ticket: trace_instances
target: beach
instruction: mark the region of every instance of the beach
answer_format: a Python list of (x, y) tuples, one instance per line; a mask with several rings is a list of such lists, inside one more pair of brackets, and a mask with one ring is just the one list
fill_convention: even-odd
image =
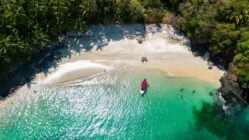
[[(211, 69), (209, 69), (208, 62), (202, 57), (194, 56), (190, 49), (190, 44), (188, 39), (179, 33), (172, 27), (164, 24), (159, 26), (155, 25), (144, 25), (139, 24), (129, 25), (110, 25), (106, 27), (100, 26), (91, 28), (86, 32), (82, 38), (77, 39), (77, 38), (71, 39), (68, 44), (69, 49), (59, 50), (66, 55), (59, 63), (57, 67), (49, 69), (49, 73), (41, 73), (37, 74), (34, 80), (37, 83), (44, 85), (63, 83), (81, 79), (87, 79), (96, 75), (105, 74), (103, 73), (123, 69), (128, 71), (127, 68), (142, 69), (155, 69), (160, 70), (165, 73), (165, 75), (173, 77), (186, 77), (193, 78), (217, 84), (219, 85), (219, 78), (223, 75), (224, 71), (215, 66)], [(141, 57), (146, 57), (149, 61), (142, 63), (141, 61)]]
[[(150, 138), (155, 139), (197, 139), (204, 138), (218, 140), (223, 140), (223, 137), (219, 137), (213, 129), (222, 128), (223, 130), (224, 126), (219, 121), (212, 123), (216, 114), (207, 114), (208, 118), (203, 120), (202, 111), (210, 110), (211, 105), (217, 101), (216, 90), (220, 85), (219, 79), (223, 75), (224, 71), (215, 66), (210, 69), (207, 59), (207, 53), (203, 56), (196, 56), (190, 51), (189, 40), (169, 25), (154, 25), (128, 24), (122, 25), (116, 24), (105, 26), (92, 26), (80, 37), (68, 36), (67, 41), (64, 48), (56, 50), (58, 52), (50, 52), (37, 62), (46, 66), (44, 70), (36, 74), (32, 80), (19, 88), (12, 94), (4, 100), (0, 100), (0, 109), (4, 111), (0, 115), (0, 139), (12, 139), (10, 138), (22, 139), (29, 138), (48, 139), (52, 137), (63, 139), (110, 139), (114, 138), (123, 139), (127, 138), (142, 139)], [(146, 78), (150, 87), (142, 97), (139, 92), (141, 81)], [(244, 127), (239, 124), (245, 119), (241, 116), (236, 127), (241, 131)], [(49, 56), (60, 57), (55, 61), (50, 61)], [(145, 56), (148, 62), (140, 62)], [(201, 109), (206, 105), (206, 109)]]

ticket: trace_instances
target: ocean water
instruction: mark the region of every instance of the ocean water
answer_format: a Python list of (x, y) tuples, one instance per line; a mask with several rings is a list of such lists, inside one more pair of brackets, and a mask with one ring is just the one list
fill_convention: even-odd
[[(78, 81), (73, 83), (61, 85), (38, 88), (35, 90), (28, 90), (22, 95), (12, 96), (13, 100), (9, 101), (0, 107), (0, 140), (24, 139), (31, 140), (35, 139), (39, 140), (48, 139), (52, 140), (61, 139), (131, 139), (142, 140), (146, 139), (189, 140), (215, 140), (224, 139), (227, 134), (219, 135), (210, 130), (209, 127), (201, 127), (197, 125), (200, 121), (194, 112), (199, 111), (203, 108), (203, 103), (213, 104), (214, 100), (213, 91), (217, 86), (209, 83), (189, 78), (180, 78), (168, 77), (159, 71), (151, 70), (141, 71), (143, 70), (131, 70), (128, 71), (108, 73), (88, 81)], [(144, 96), (139, 95), (139, 89), (140, 83), (143, 78), (147, 79), (149, 83), (149, 88)], [(238, 129), (243, 128), (244, 132), (248, 130), (248, 125), (238, 122)], [(242, 118), (248, 122), (248, 111), (241, 114)], [(241, 139), (246, 138), (242, 133)]]

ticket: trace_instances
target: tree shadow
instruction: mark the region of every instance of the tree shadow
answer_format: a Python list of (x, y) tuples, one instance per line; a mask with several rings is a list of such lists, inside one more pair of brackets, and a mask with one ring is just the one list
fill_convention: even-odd
[[(52, 44), (45, 50), (36, 55), (33, 56), (30, 61), (27, 62), (17, 69), (17, 70), (10, 72), (6, 79), (0, 79), (0, 96), (5, 97), (9, 94), (15, 91), (18, 87), (22, 86), (29, 82), (28, 87), (35, 83), (30, 83), (34, 78), (35, 74), (43, 72), (46, 76), (49, 72), (49, 69), (58, 67), (58, 64), (65, 58), (70, 58), (73, 53), (80, 53), (81, 51), (90, 52), (94, 48), (101, 51), (103, 47), (107, 46), (111, 41), (117, 41), (121, 40), (125, 38), (130, 39), (145, 38), (146, 31), (145, 26), (146, 25), (133, 23), (131, 24), (113, 24), (105, 26), (101, 25), (93, 25), (88, 27), (85, 32), (69, 32), (64, 34), (64, 39), (63, 39)], [(159, 26), (157, 30), (161, 30)]]
[(212, 70), (213, 65), (214, 67), (215, 65), (218, 69), (223, 70), (227, 70), (228, 66), (228, 63), (226, 61), (219, 57), (211, 54), (209, 50), (207, 44), (195, 43), (194, 40), (191, 40), (187, 46), (194, 56), (202, 58), (202, 59), (207, 61), (207, 63)]

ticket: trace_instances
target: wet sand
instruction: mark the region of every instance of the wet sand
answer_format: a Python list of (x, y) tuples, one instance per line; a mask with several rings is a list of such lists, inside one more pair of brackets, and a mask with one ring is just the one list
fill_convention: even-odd
[[(207, 61), (200, 57), (194, 56), (190, 50), (188, 44), (190, 44), (188, 39), (181, 35), (177, 34), (173, 28), (167, 25), (161, 25), (160, 29), (155, 25), (146, 25), (143, 36), (137, 35), (130, 37), (124, 37), (118, 40), (107, 39), (103, 38), (102, 46), (101, 49), (96, 49), (99, 47), (95, 44), (90, 51), (86, 51), (82, 48), (80, 52), (71, 51), (70, 57), (64, 58), (57, 68), (51, 68), (48, 74), (41, 73), (37, 75), (34, 81), (40, 84), (45, 85), (69, 82), (78, 79), (85, 79), (97, 74), (104, 74), (105, 72), (118, 70), (127, 68), (128, 67), (147, 69), (157, 69), (162, 71), (169, 76), (182, 77), (187, 77), (196, 78), (201, 80), (219, 84), (219, 80), (225, 71), (219, 69), (215, 66), (211, 69), (208, 68)], [(79, 41), (73, 40), (78, 43), (74, 47), (78, 45), (80, 47), (89, 45), (87, 38)], [(102, 32), (108, 36), (113, 32), (114, 36), (121, 31), (112, 30), (111, 29)], [(141, 27), (133, 27), (129, 24), (132, 28), (128, 31), (135, 31), (143, 29)], [(141, 62), (141, 58), (146, 56), (149, 61), (144, 63)], [(95, 38), (91, 35), (97, 34), (98, 30), (97, 29), (91, 33), (90, 37)], [(138, 39), (144, 40), (139, 43)]]
[[(9, 96), (26, 96), (30, 93), (37, 94), (37, 91), (41, 90), (46, 87), (68, 83), (73, 83), (88, 80), (100, 75), (114, 73), (112, 72), (119, 71), (134, 72), (134, 70), (143, 70), (145, 71), (149, 69), (160, 71), (165, 74), (165, 76), (194, 78), (213, 83), (220, 87), (219, 79), (223, 75), (224, 71), (215, 66), (210, 70), (208, 67), (208, 62), (202, 57), (197, 57), (193, 55), (188, 46), (189, 42), (184, 36), (177, 34), (173, 28), (167, 25), (162, 25), (159, 30), (158, 27), (154, 25), (146, 25), (145, 30), (143, 25), (139, 24), (130, 24), (125, 27), (126, 30), (128, 27), (128, 36), (119, 30), (124, 28), (123, 26), (116, 29), (116, 25), (112, 25), (107, 28), (103, 26), (99, 29), (92, 28), (91, 35), (85, 37), (80, 40), (75, 39), (72, 41), (74, 45), (68, 44), (68, 48), (60, 50), (66, 56), (59, 62), (58, 62), (56, 67), (52, 67), (46, 72), (38, 73), (30, 83), (28, 83), (21, 87)], [(93, 34), (99, 34), (100, 29), (102, 30), (101, 34), (105, 34), (105, 37), (95, 37), (95, 39), (92, 39), (92, 43), (99, 42), (101, 43), (93, 44), (93, 49), (86, 51), (84, 48), (89, 46), (89, 38), (93, 38)], [(0, 102), (1, 107), (17, 98), (11, 98), (11, 97)], [(141, 62), (141, 58), (146, 56), (149, 62), (143, 63)], [(139, 43), (137, 39), (143, 37), (143, 42)], [(123, 35), (117, 39), (114, 39), (119, 33)], [(101, 49), (97, 49), (99, 44), (103, 45)], [(139, 28), (140, 34), (136, 35)]]

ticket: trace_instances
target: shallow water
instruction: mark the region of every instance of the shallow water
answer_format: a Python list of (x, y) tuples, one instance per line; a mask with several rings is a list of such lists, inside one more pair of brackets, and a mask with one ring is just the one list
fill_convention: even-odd
[[(209, 140), (222, 139), (205, 129), (197, 129), (195, 125), (196, 121), (193, 113), (193, 109), (200, 110), (203, 102), (212, 103), (214, 102), (211, 92), (215, 89), (215, 85), (209, 83), (188, 78), (171, 78), (160, 72), (150, 71), (132, 71), (128, 72), (117, 72), (104, 75), (89, 81), (42, 88), (36, 92), (27, 91), (26, 95), (14, 96), (10, 98), (16, 98), (1, 106), (0, 123), (0, 139), (167, 139), (171, 140), (180, 139), (205, 139)], [(147, 93), (142, 97), (139, 93), (139, 85), (141, 80), (146, 77), (149, 83), (149, 87)]]

